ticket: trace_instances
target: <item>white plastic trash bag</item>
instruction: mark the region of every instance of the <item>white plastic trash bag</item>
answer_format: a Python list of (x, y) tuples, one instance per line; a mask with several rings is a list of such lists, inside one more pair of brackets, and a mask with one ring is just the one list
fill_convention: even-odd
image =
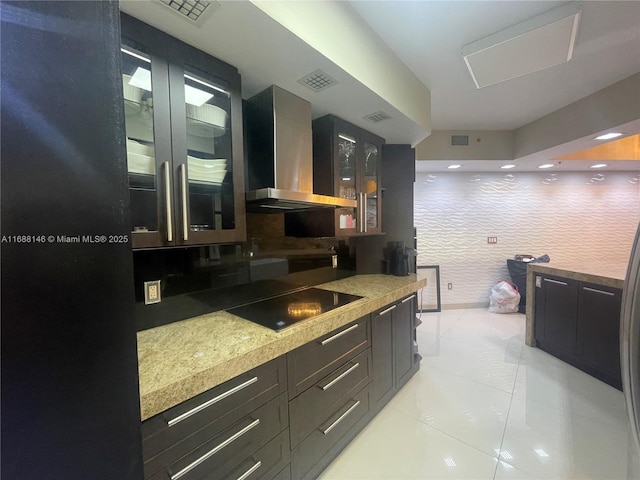
[(516, 286), (512, 283), (507, 281), (499, 281), (492, 287), (490, 299), (489, 311), (495, 313), (514, 313), (518, 312), (519, 303), (521, 297)]

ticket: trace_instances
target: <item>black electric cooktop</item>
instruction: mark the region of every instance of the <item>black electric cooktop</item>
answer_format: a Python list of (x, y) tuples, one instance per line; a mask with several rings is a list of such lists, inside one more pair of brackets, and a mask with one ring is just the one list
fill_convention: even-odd
[(230, 313), (274, 330), (279, 331), (298, 322), (343, 306), (363, 297), (310, 287), (300, 290), (226, 310)]

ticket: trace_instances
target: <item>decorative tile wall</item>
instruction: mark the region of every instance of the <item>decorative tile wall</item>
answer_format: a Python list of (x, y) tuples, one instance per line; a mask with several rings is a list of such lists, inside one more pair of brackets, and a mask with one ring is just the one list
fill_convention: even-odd
[[(634, 172), (590, 173), (586, 172), (534, 173), (512, 174), (416, 173), (414, 211), (418, 241), (418, 265), (440, 265), (442, 308), (488, 305), (491, 287), (496, 281), (510, 278), (506, 266), (506, 259), (522, 253), (537, 256), (548, 254), (553, 262), (574, 265), (592, 264), (597, 265), (626, 264), (640, 217), (640, 173)], [(497, 237), (497, 243), (488, 245), (486, 237)]]

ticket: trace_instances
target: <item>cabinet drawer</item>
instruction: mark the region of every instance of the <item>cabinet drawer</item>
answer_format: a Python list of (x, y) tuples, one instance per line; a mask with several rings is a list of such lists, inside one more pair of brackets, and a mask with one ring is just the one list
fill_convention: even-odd
[(369, 387), (367, 386), (353, 396), (348, 398), (333, 412), (327, 415), (319, 427), (292, 451), (291, 464), (292, 477), (298, 480), (309, 478), (315, 478), (320, 471), (335, 457), (366, 423), (369, 409)]
[(149, 419), (142, 423), (143, 449), (143, 456), (146, 478), (157, 470), (157, 457), (166, 458), (166, 451), (171, 449), (172, 455), (169, 461), (179, 458), (197, 447), (250, 412), (286, 390), (286, 360), (282, 356), (250, 371)]
[(285, 429), (288, 425), (288, 414), (286, 393), (284, 393), (253, 412), (245, 416), (224, 430), (212, 436), (193, 450), (184, 455), (177, 456), (171, 449), (154, 459), (154, 467), (160, 467), (156, 474), (151, 477), (152, 480), (199, 480), (207, 478), (221, 478), (218, 473), (231, 471)]
[(371, 380), (371, 357), (370, 348), (366, 350), (341, 366), (290, 402), (289, 407), (290, 417), (291, 443), (292, 447), (296, 446), (317, 428), (326, 419), (328, 414), (337, 410), (354, 394)]
[(288, 430), (285, 430), (279, 435), (253, 454), (241, 461), (229, 474), (212, 472), (211, 478), (216, 478), (234, 480), (256, 480), (260, 479), (269, 480), (275, 478), (290, 461), (290, 448)]
[(366, 316), (302, 346), (287, 354), (289, 399), (292, 399), (327, 375), (354, 355), (363, 351), (369, 347), (370, 341), (370, 336), (368, 316)]

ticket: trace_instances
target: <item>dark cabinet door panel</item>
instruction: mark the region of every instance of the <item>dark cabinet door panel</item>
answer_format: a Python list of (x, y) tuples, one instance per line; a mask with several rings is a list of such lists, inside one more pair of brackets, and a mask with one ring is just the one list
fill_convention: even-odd
[(588, 367), (600, 372), (607, 377), (607, 382), (621, 389), (620, 351), (619, 342), (621, 305), (621, 290), (583, 283), (580, 287), (578, 309), (577, 354)]
[(393, 329), (394, 359), (395, 369), (396, 387), (399, 388), (405, 383), (411, 375), (413, 364), (413, 323), (415, 294), (400, 301), (396, 309), (393, 313)]
[(560, 355), (574, 355), (576, 344), (577, 312), (578, 287), (577, 282), (567, 279), (551, 277), (543, 277), (542, 281), (545, 298), (544, 309), (544, 345), (558, 351)]
[(374, 374), (374, 378), (371, 390), (372, 407), (386, 403), (394, 395), (394, 353), (392, 341), (393, 335), (392, 312), (394, 307), (390, 307), (372, 315), (372, 362)]

